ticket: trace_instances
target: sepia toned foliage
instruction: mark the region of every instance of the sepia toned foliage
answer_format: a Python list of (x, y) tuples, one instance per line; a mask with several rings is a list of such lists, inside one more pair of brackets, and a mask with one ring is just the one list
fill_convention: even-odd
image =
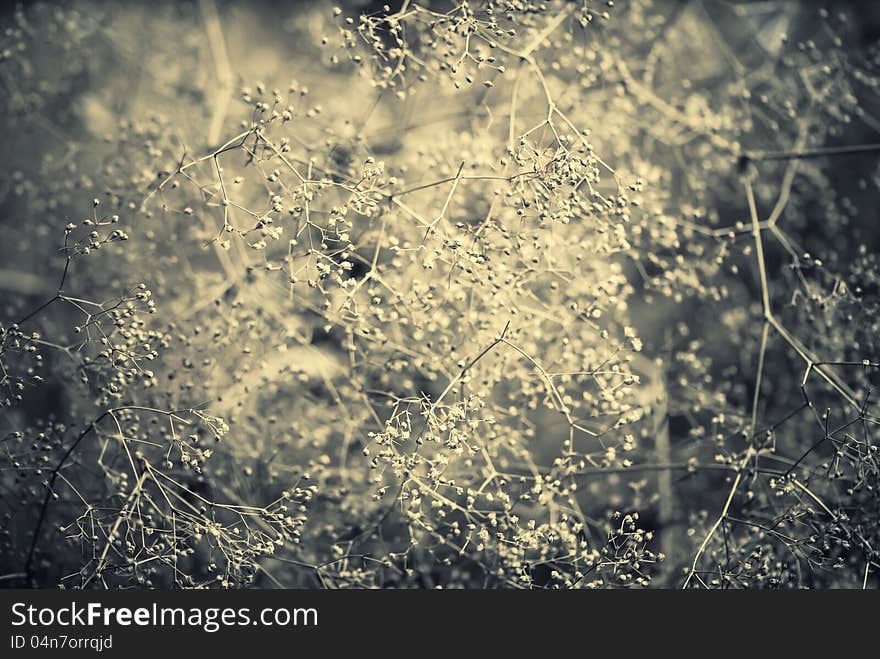
[(264, 5), (212, 2), (154, 7), (78, 2), (28, 5), (6, 12), (0, 44), (4, 162), (0, 175), (0, 535), (0, 584), (37, 587), (578, 588), (876, 588), (880, 557), (876, 386), (878, 379), (878, 111), (880, 11), (853, 5), (822, 8), (811, 3), (477, 1)]

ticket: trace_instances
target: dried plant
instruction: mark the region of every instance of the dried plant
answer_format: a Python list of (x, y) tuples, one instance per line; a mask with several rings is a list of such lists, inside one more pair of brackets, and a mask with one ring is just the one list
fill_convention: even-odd
[[(494, 1), (300, 8), (288, 24), (275, 15), (247, 18), (205, 0), (198, 7), (116, 11), (81, 2), (66, 10), (37, 4), (11, 13), (0, 47), (7, 145), (30, 144), (3, 172), (4, 233), (0, 341), (4, 583), (68, 587), (141, 587), (733, 588), (866, 587), (877, 584), (880, 509), (873, 387), (877, 379), (877, 232), (869, 217), (876, 194), (878, 49), (862, 39), (850, 8), (830, 12), (786, 3), (657, 2), (605, 3)], [(121, 99), (129, 69), (144, 72), (139, 93)], [(169, 35), (178, 38), (183, 58), (161, 50)], [(133, 44), (117, 36), (135, 28), (142, 37)]]

